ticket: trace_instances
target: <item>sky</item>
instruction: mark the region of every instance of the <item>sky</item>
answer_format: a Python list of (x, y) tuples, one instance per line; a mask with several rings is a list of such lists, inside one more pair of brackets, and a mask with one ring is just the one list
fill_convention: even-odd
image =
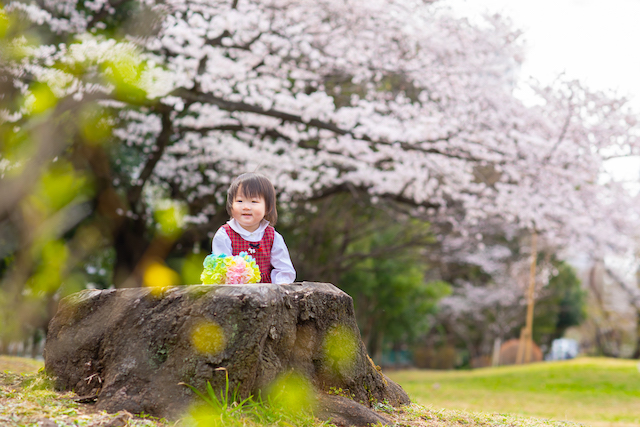
[[(456, 14), (474, 19), (484, 13), (498, 13), (511, 19), (515, 28), (522, 29), (528, 50), (521, 72), (522, 78), (533, 77), (543, 83), (550, 82), (563, 72), (566, 77), (578, 79), (593, 90), (614, 90), (618, 94), (629, 98), (634, 109), (640, 113), (640, 0), (537, 0), (533, 1), (511, 0), (444, 0), (443, 3), (450, 5)], [(622, 172), (621, 179), (637, 179), (640, 169), (637, 160), (630, 159), (611, 166)]]
[(499, 13), (512, 19), (514, 26), (524, 31), (524, 37), (529, 48), (522, 70), (523, 77), (530, 75), (544, 82), (549, 81), (563, 71), (568, 77), (576, 77), (593, 89), (615, 89), (622, 95), (634, 95), (634, 104), (640, 109), (640, 50), (638, 46), (640, 39), (640, 0), (544, 0), (528, 1), (506, 0), (445, 0), (459, 14), (474, 17), (486, 11)]

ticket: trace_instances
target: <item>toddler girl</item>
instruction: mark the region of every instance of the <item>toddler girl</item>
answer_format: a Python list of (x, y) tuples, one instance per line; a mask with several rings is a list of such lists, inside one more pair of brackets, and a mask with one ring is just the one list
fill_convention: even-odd
[(231, 219), (216, 232), (212, 242), (212, 255), (237, 255), (241, 252), (246, 252), (254, 258), (260, 269), (262, 283), (284, 284), (294, 282), (296, 274), (290, 259), (289, 253), (283, 238), (274, 228), (277, 218), (275, 189), (269, 180), (262, 175), (255, 173), (245, 173), (236, 178), (232, 183), (227, 193), (227, 202), (226, 207)]

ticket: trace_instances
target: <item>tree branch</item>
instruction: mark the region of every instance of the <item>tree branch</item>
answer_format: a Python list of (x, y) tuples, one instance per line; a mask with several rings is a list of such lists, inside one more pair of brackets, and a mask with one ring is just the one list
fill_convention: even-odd
[(461, 151), (456, 153), (452, 152), (447, 152), (434, 148), (427, 148), (419, 146), (424, 143), (446, 142), (456, 134), (451, 132), (445, 137), (432, 140), (425, 140), (415, 144), (399, 141), (376, 140), (367, 135), (359, 135), (352, 131), (341, 128), (333, 123), (316, 119), (304, 120), (301, 116), (274, 109), (265, 109), (261, 107), (243, 102), (236, 102), (223, 99), (210, 94), (197, 93), (181, 88), (174, 91), (171, 95), (181, 97), (189, 101), (215, 105), (221, 109), (227, 111), (237, 111), (248, 112), (270, 117), (277, 118), (287, 122), (298, 123), (317, 128), (330, 131), (338, 135), (344, 136), (348, 135), (356, 139), (368, 142), (374, 147), (377, 145), (399, 145), (404, 151), (413, 151), (431, 154), (441, 155), (450, 158), (456, 158), (461, 160), (476, 161), (481, 160)]
[(150, 156), (143, 168), (138, 179), (141, 181), (136, 185), (130, 188), (127, 194), (127, 199), (130, 205), (130, 208), (134, 209), (134, 207), (139, 200), (144, 186), (147, 181), (152, 174), (155, 167), (159, 161), (170, 142), (170, 139), (173, 133), (172, 121), (170, 115), (171, 110), (169, 108), (165, 108), (160, 111), (162, 125), (162, 129), (156, 141), (156, 149)]

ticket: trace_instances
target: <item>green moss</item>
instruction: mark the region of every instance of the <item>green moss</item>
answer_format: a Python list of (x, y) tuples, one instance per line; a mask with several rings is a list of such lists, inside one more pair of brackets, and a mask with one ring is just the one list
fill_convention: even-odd
[(154, 368), (158, 368), (161, 365), (167, 360), (169, 353), (169, 349), (166, 343), (163, 344), (154, 351), (149, 359), (150, 366)]
[(339, 387), (332, 387), (334, 386), (328, 388), (330, 389), (325, 392), (330, 395), (334, 395), (341, 396), (347, 398), (351, 400), (355, 400), (355, 394), (354, 394), (348, 389), (343, 389)]

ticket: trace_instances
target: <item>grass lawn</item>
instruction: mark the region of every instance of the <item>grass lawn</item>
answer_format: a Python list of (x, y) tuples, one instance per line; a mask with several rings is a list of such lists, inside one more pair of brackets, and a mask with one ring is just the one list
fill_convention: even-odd
[(545, 362), (521, 366), (510, 366), (463, 371), (406, 370), (387, 373), (390, 378), (399, 383), (416, 403), (430, 407), (477, 412), (507, 413), (521, 416), (573, 421), (595, 426), (640, 426), (640, 367), (637, 360), (626, 360), (602, 358), (579, 358), (569, 361)]
[(33, 359), (20, 357), (15, 357), (3, 355), (0, 358), (0, 372), (5, 371), (9, 371), (18, 374), (29, 373), (37, 371), (44, 366), (44, 362)]
[[(224, 412), (225, 422), (221, 423), (216, 421), (222, 416), (218, 412), (212, 419), (213, 413), (204, 413), (204, 418), (194, 418), (187, 415), (183, 418), (169, 421), (150, 417), (133, 415), (125, 411), (109, 414), (97, 410), (91, 405), (75, 403), (73, 392), (57, 392), (53, 390), (50, 380), (41, 372), (35, 372), (42, 366), (42, 362), (0, 355), (0, 427), (38, 427), (54, 424), (58, 427), (94, 427), (98, 426), (157, 427), (260, 427), (265, 425), (283, 427), (301, 426), (312, 427), (328, 427), (332, 424), (305, 416), (299, 419), (306, 422), (292, 422), (285, 414), (267, 406), (257, 408), (253, 411), (239, 411), (232, 405)], [(442, 409), (436, 405), (425, 407), (415, 404), (395, 409), (379, 401), (375, 407), (376, 411), (389, 419), (391, 425), (398, 427), (448, 427), (453, 426), (476, 427), (583, 427), (580, 425), (569, 422), (519, 416), (507, 413), (497, 414), (488, 413), (483, 407), (470, 412), (456, 410)], [(261, 422), (269, 417), (277, 421)]]

